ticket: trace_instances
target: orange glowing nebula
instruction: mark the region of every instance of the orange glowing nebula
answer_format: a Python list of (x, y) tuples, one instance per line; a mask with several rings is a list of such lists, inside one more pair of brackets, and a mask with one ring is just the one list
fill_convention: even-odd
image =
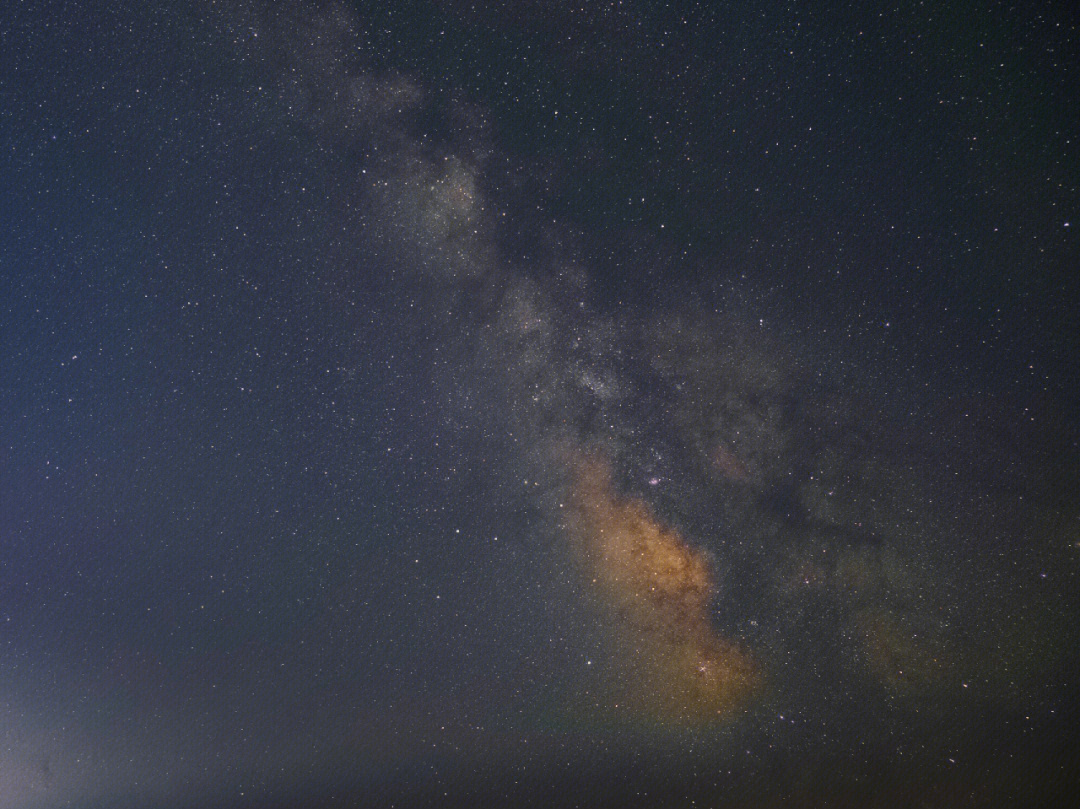
[(678, 531), (663, 524), (644, 500), (619, 496), (612, 483), (609, 465), (601, 456), (589, 455), (573, 462), (572, 510), (567, 525), (577, 555), (611, 624), (618, 665), (612, 688), (619, 708), (666, 722), (696, 723), (727, 715), (744, 704), (761, 680), (757, 665), (736, 644), (718, 635), (710, 620), (709, 607), (717, 592), (714, 577), (707, 556), (687, 543)]

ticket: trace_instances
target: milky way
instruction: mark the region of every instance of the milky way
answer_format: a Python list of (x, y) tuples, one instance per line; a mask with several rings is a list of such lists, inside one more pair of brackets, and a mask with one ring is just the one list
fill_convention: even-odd
[(0, 3), (0, 185), (8, 202), (0, 257), (0, 807), (273, 805), (609, 807), (811, 805), (975, 804), (1050, 805), (1034, 789), (1075, 794), (1080, 653), (1080, 471), (1075, 364), (1077, 174), (1075, 166), (1077, 27), (1053, 8), (945, 14), (927, 5), (844, 8), (811, 0), (787, 8), (681, 0), (587, 3), (430, 0), (221, 0), (211, 3)]
[(614, 490), (607, 461), (594, 454), (573, 460), (572, 506), (566, 527), (582, 565), (586, 587), (593, 587), (614, 637), (616, 669), (608, 709), (668, 721), (700, 722), (720, 719), (740, 707), (757, 685), (761, 675), (752, 659), (713, 627), (710, 613), (717, 588), (707, 555), (691, 546), (678, 532), (660, 522), (645, 501), (621, 496)]

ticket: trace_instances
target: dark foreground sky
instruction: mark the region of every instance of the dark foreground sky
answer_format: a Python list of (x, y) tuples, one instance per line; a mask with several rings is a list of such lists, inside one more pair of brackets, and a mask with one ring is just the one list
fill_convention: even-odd
[(1078, 28), (1066, 5), (615, 2), (412, 0), (338, 3), (5, 2), (0, 25), (0, 809), (47, 807), (530, 806), (536, 807), (1049, 806), (1080, 789), (1080, 570), (1080, 329)]

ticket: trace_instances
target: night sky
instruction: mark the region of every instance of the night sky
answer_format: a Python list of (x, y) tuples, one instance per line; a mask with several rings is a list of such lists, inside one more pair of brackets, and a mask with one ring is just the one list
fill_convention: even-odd
[(0, 30), (0, 807), (499, 807), (1052, 806), (1080, 792), (1080, 256), (1080, 23), (1068, 4), (475, 0), (95, 2), (4, 2)]

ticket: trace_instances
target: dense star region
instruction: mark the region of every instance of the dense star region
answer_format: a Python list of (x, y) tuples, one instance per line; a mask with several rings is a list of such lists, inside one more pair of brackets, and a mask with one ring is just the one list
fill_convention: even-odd
[(755, 679), (752, 662), (712, 630), (709, 606), (715, 593), (707, 560), (672, 531), (659, 524), (643, 501), (619, 502), (612, 491), (610, 473), (602, 460), (581, 460), (574, 485), (577, 502), (571, 530), (581, 548), (587, 570), (596, 574), (589, 582), (611, 603), (626, 662), (630, 692), (614, 701), (610, 709), (639, 712), (680, 723), (716, 719), (742, 703)]
[(0, 11), (0, 184), (5, 202), (0, 271), (0, 807), (504, 807), (1065, 806), (1080, 787), (1080, 401), (1076, 224), (1080, 201), (1077, 21), (1060, 5), (969, 7), (667, 2), (221, 0), (207, 3), (10, 3)]

